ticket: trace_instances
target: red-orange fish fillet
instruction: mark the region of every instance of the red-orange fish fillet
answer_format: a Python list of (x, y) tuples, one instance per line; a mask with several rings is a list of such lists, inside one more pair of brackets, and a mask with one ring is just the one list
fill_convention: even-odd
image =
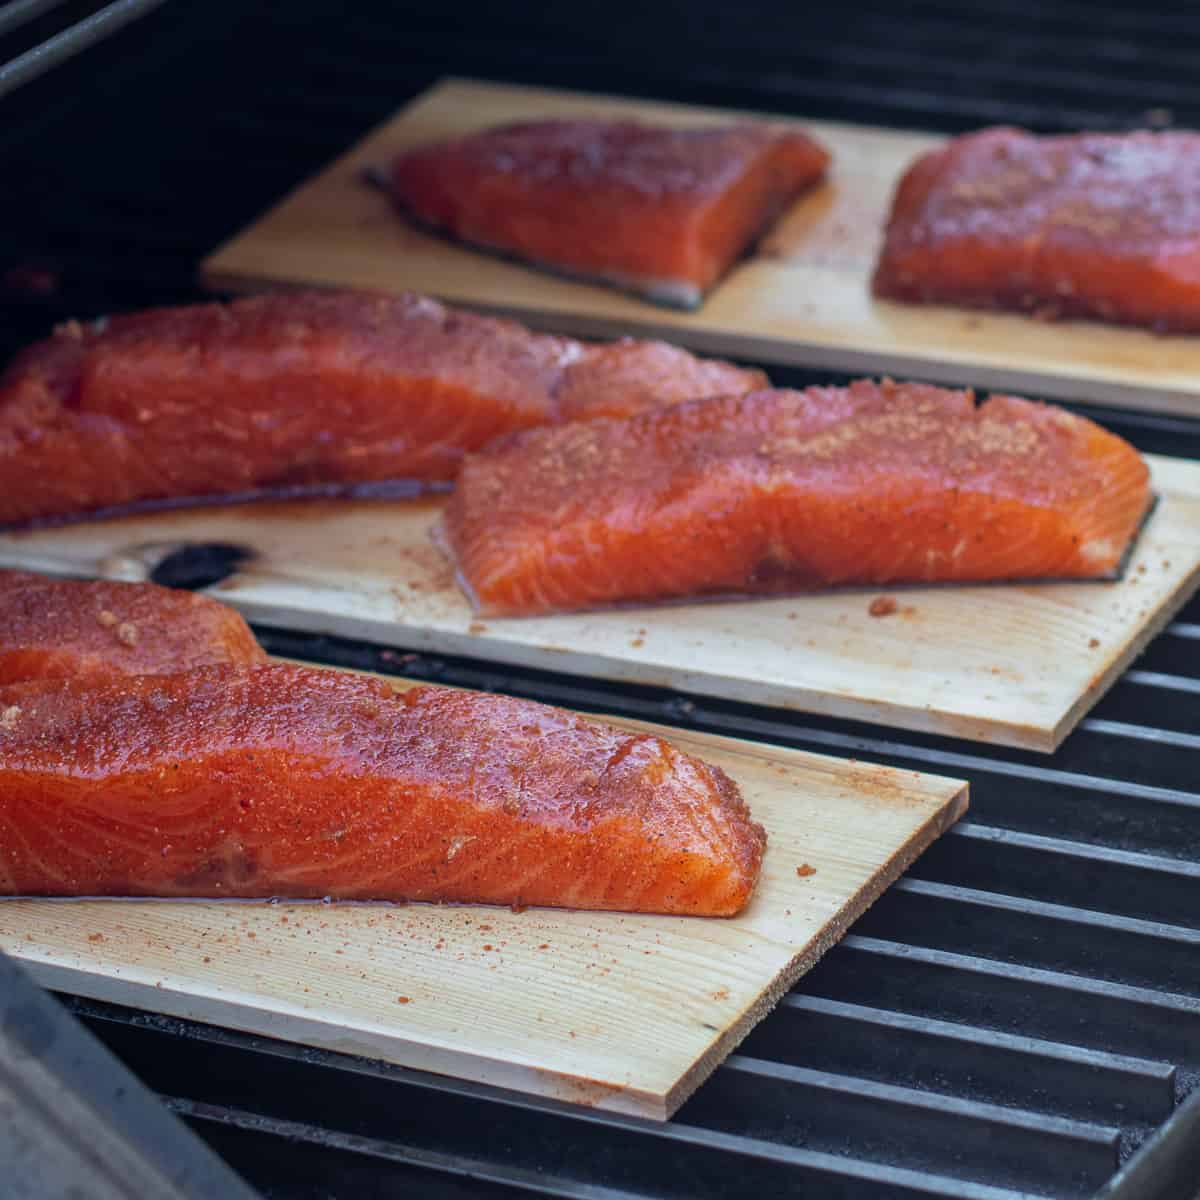
[(633, 121), (591, 120), (540, 120), (500, 127), (405, 152), (391, 166), (392, 189), (402, 207), (423, 222), (475, 246), (516, 256), (527, 262), (636, 292), (658, 303), (695, 307), (749, 245), (765, 232), (794, 200), (822, 177), (830, 161), (827, 151), (804, 133), (762, 123), (682, 129), (648, 126)]
[(749, 390), (766, 382), (761, 373), (701, 360), (658, 342), (624, 342), (599, 347), (531, 332), (518, 324), (452, 311), (426, 298), (349, 292), (280, 293), (218, 304), (145, 312), (82, 325), (71, 323), (17, 357), (0, 379), (0, 524), (54, 517), (146, 501), (240, 493), (264, 488), (357, 484), (390, 479), (451, 480), (464, 454), (501, 433), (598, 412), (611, 415), (716, 392)]
[(996, 128), (957, 138), (917, 160), (899, 184), (874, 280), (876, 295), (900, 300), (1032, 311), (1043, 317), (1090, 317), (1180, 331), (1200, 332), (1200, 134), (1171, 132), (1039, 137), (1014, 129)]
[(0, 684), (59, 676), (96, 680), (107, 676), (173, 673), (221, 663), (251, 665), (267, 661), (265, 655), (239, 613), (205, 596), (146, 584), (57, 580), (23, 572), (0, 571)]
[(1147, 467), (1132, 447), (1095, 424), (1055, 407), (997, 395), (976, 408), (972, 395), (917, 384), (859, 381), (849, 387), (767, 392), (697, 401), (623, 420), (606, 419), (513, 435), (467, 461), (446, 511), (440, 538), (457, 563), (460, 580), (481, 613), (519, 615), (706, 594), (773, 592), (849, 584), (1109, 576), (1116, 570), (1151, 501)]
[(57, 679), (0, 687), (0, 892), (15, 894), (399, 899), (476, 902), (703, 915), (731, 915), (746, 905), (758, 875), (766, 840), (728, 776), (653, 737), (620, 732), (544, 705), (492, 695), (427, 688), (396, 694), (378, 680), (287, 665), (215, 668), (93, 684)]

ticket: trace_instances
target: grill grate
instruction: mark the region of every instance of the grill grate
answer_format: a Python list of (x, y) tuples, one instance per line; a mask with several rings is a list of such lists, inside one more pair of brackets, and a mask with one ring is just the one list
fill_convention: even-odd
[[(269, 1198), (424, 1196), (710, 1197), (738, 1194), (1015, 1200), (1020, 1196), (1189, 1198), (1200, 1179), (1200, 1054), (1200, 788), (1195, 767), (1200, 715), (1200, 601), (1187, 608), (1053, 757), (627, 686), (269, 630), (259, 632), (276, 653), (454, 683), (972, 779), (971, 819), (944, 836), (769, 1016), (669, 1125), (661, 1126), (75, 998), (72, 1009)], [(1191, 70), (1200, 9), (981, 0), (805, 7), (747, 0), (733, 18), (712, 0), (609, 4), (602, 20), (582, 6), (479, 8), (308, 3), (249, 7), (226, 0), (204, 6), (170, 5), (3, 100), (0, 139), (6, 181), (0, 197), (0, 356), (64, 317), (192, 299), (194, 264), (206, 251), (442, 73), (457, 73), (953, 131), (996, 120), (1039, 128), (1124, 127), (1148, 119), (1200, 126), (1200, 89)], [(1147, 450), (1200, 457), (1200, 420), (1095, 410), (1092, 414)], [(773, 373), (784, 384), (817, 378), (793, 369)]]

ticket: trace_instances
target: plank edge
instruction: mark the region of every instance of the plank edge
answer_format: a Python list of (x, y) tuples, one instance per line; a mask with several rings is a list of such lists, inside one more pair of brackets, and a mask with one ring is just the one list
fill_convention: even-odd
[(39, 985), (107, 1003), (143, 1008), (169, 1016), (295, 1045), (314, 1046), (339, 1055), (385, 1062), (405, 1069), (475, 1082), (523, 1096), (532, 1095), (577, 1107), (593, 1108), (662, 1121), (669, 1119), (665, 1094), (599, 1081), (562, 1070), (539, 1067), (390, 1034), (381, 1029), (354, 1028), (350, 1039), (344, 1026), (303, 1011), (285, 1011), (248, 1002), (238, 997), (187, 991), (41, 959), (22, 953), (19, 945), (7, 951), (22, 961)]
[(774, 980), (744, 1012), (724, 1031), (714, 1038), (706, 1050), (668, 1092), (666, 1098), (667, 1117), (673, 1116), (686, 1101), (712, 1074), (760, 1022), (765, 1019), (797, 981), (810, 971), (921, 854), (966, 813), (969, 807), (969, 784), (963, 781), (956, 791), (939, 805), (821, 930), (816, 937), (797, 954), (777, 973)]
[(1165, 629), (1171, 621), (1196, 593), (1200, 580), (1200, 562), (1197, 562), (1189, 573), (1180, 579), (1172, 592), (1144, 622), (1134, 630), (1129, 639), (1113, 658), (1107, 668), (1094, 679), (1091, 686), (1082, 692), (1056, 725), (1047, 749), (1051, 753), (1057, 750), (1083, 719), (1108, 693), (1134, 661), (1155, 637)]

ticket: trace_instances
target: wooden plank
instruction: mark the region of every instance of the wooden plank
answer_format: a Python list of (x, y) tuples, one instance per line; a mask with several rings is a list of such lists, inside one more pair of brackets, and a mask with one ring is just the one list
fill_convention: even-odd
[(512, 314), (537, 326), (587, 336), (658, 335), (702, 351), (779, 363), (912, 377), (1142, 409), (1193, 414), (1200, 410), (1200, 339), (1083, 322), (1043, 323), (1027, 317), (874, 301), (867, 287), (894, 185), (908, 162), (943, 139), (938, 136), (814, 121), (800, 122), (830, 146), (836, 158), (830, 181), (796, 204), (770, 237), (693, 313), (674, 313), (606, 289), (562, 280), (458, 247), (416, 230), (396, 215), (387, 199), (359, 179), (362, 171), (415, 144), (512, 120), (571, 115), (628, 115), (683, 125), (727, 120), (736, 114), (722, 110), (451, 79), (435, 86), (206, 260), (201, 275), (214, 287), (233, 290), (308, 284), (416, 290), (480, 309)]
[(476, 620), (429, 535), (441, 502), (299, 502), (203, 508), (0, 536), (0, 564), (66, 575), (144, 579), (165, 553), (182, 545), (221, 542), (244, 546), (252, 556), (213, 593), (262, 624), (361, 638), (387, 644), (652, 685), (1040, 750), (1052, 751), (1200, 584), (1200, 463), (1149, 457), (1159, 502), (1122, 581), (900, 589), (898, 613), (878, 619), (867, 612), (876, 591), (843, 590), (796, 597), (635, 608), (536, 619)]
[(770, 836), (759, 888), (745, 913), (734, 919), (699, 919), (467, 906), (116, 900), (7, 900), (0, 902), (0, 947), (24, 961), (46, 987), (597, 1107), (665, 1120), (893, 880), (967, 808), (967, 786), (958, 781), (605, 717), (614, 724), (655, 732), (729, 771)]

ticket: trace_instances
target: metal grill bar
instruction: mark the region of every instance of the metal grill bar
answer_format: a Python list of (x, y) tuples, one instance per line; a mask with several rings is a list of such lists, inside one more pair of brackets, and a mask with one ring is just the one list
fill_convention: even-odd
[[(576, 1127), (581, 1123), (608, 1129), (606, 1156), (619, 1158), (623, 1177), (640, 1161), (642, 1171), (650, 1170), (655, 1156), (643, 1153), (664, 1140), (720, 1157), (732, 1153), (760, 1162), (823, 1166), (827, 1147), (809, 1129), (802, 1154), (789, 1147), (790, 1138), (764, 1137), (781, 1113), (801, 1113), (883, 1103), (891, 1114), (891, 1132), (881, 1133), (876, 1108), (841, 1121), (825, 1118), (824, 1141), (852, 1159), (836, 1158), (841, 1170), (851, 1172), (886, 1147), (888, 1136), (909, 1145), (953, 1147), (954, 1161), (914, 1169), (912, 1162), (867, 1175), (873, 1182), (920, 1179), (924, 1194), (965, 1194), (935, 1167), (947, 1166), (953, 1176), (969, 1183), (972, 1171), (987, 1168), (990, 1156), (1014, 1128), (1035, 1141), (1045, 1129), (1049, 1140), (1067, 1139), (1055, 1150), (1075, 1165), (1063, 1173), (1064, 1194), (1087, 1194), (1080, 1181), (1096, 1172), (1106, 1179), (1115, 1164), (1115, 1129), (1087, 1120), (1045, 1121), (1045, 1106), (1030, 1105), (1026, 1111), (965, 1101), (893, 1085), (878, 1087), (849, 1070), (793, 1072), (739, 1057), (719, 1073), (719, 1082), (690, 1102), (678, 1122), (666, 1127), (611, 1114), (571, 1113), (566, 1106), (422, 1074), (154, 1018), (142, 1033), (154, 1043), (153, 1029), (180, 1031), (195, 1053), (164, 1068), (158, 1045), (136, 1045), (136, 1032), (115, 1025), (120, 1048), (156, 1084), (185, 1068), (189, 1085), (221, 1098), (209, 1111), (219, 1120), (233, 1110), (239, 1123), (256, 1129), (267, 1126), (255, 1097), (264, 1090), (299, 1096), (283, 1108), (275, 1103), (273, 1119), (294, 1121), (287, 1108), (310, 1113), (312, 1136), (323, 1144), (335, 1144), (344, 1132), (377, 1140), (388, 1154), (412, 1144), (416, 1127), (435, 1127), (439, 1153), (449, 1153), (445, 1141), (463, 1141), (462, 1129), (482, 1119), (473, 1106), (490, 1101), (510, 1110), (505, 1129), (525, 1112), (525, 1126), (540, 1112), (538, 1143), (554, 1142), (556, 1158), (572, 1161), (585, 1152)], [(1170, 1067), (1102, 1056), (1092, 1066), (1139, 1074), (1160, 1089), (1170, 1080)], [(574, 1181), (542, 1157), (542, 1181), (552, 1180), (557, 1194), (574, 1195)], [(1062, 1067), (1075, 1054), (1083, 1071), (1086, 1055), (1069, 1047), (1053, 1047), (1047, 1055)], [(753, 1077), (749, 1096), (728, 1088), (727, 1071)], [(1035, 1055), (1042, 1045), (1030, 1039), (992, 1042)], [(408, 1103), (394, 1090), (418, 1087), (425, 1097)], [(932, 1138), (916, 1136), (923, 1121), (941, 1127)], [(806, 1093), (791, 1087), (816, 1088), (820, 1103), (800, 1103)], [(316, 1082), (301, 1072), (321, 1066), (332, 1067)], [(256, 1076), (241, 1062), (247, 1050), (255, 1056)], [(113, 1015), (97, 1005), (83, 1005), (104, 1021)], [(792, 1004), (766, 1024), (787, 1018)], [(936, 1037), (942, 1027), (929, 1026), (925, 1033)], [(789, 1098), (781, 1104), (782, 1095), (772, 1088), (786, 1088)], [(764, 1072), (775, 1084), (763, 1088)], [(346, 1067), (353, 1069), (357, 1083), (347, 1077)], [(964, 1036), (961, 1050), (969, 1055), (969, 1044)], [(703, 1189), (690, 1195), (722, 1194)], [(571, 1117), (564, 1127), (557, 1117)]]
[(1200, 1065), (1200, 1001), (1128, 985), (853, 934), (848, 936), (808, 977), (805, 992), (867, 1005), (878, 1004), (885, 997), (889, 1009), (1137, 1057)]
[[(164, 0), (115, 0), (110, 5), (73, 25), (20, 55), (0, 65), (0, 97), (30, 82), (40, 75), (93, 45), (156, 8)], [(40, 13), (32, 13), (14, 18), (14, 24), (27, 22)], [(44, 5), (42, 11), (61, 1), (55, 0), (53, 5)], [(5, 14), (0, 13), (0, 21)]]
[(1087, 1196), (1112, 1175), (1117, 1165), (1119, 1129), (1040, 1113), (1028, 1113), (992, 1104), (734, 1054), (720, 1069), (722, 1087), (702, 1091), (686, 1106), (681, 1118), (713, 1128), (740, 1128), (751, 1118), (772, 1140), (841, 1152), (850, 1142), (862, 1156), (967, 1179), (980, 1175), (1015, 1189), (1046, 1187), (1065, 1195)]
[(1200, 864), (1008, 830), (962, 821), (911, 868), (908, 877), (924, 879), (1126, 915), (1147, 921), (1194, 927), (1200, 884)]
[(1163, 1120), (1173, 1109), (1176, 1068), (1169, 1063), (1081, 1049), (1074, 1046), (812, 996), (799, 991), (784, 998), (781, 1019), (766, 1022), (742, 1045), (745, 1053), (867, 1079), (878, 1078), (900, 1081), (914, 1088), (976, 1095), (993, 1103), (1115, 1125), (1131, 1119), (1149, 1124)]
[(175, 1097), (167, 1097), (167, 1107), (177, 1115), (201, 1122), (214, 1122), (283, 1140), (287, 1143), (304, 1142), (388, 1162), (399, 1163), (464, 1178), (473, 1182), (491, 1183), (521, 1188), (527, 1194), (550, 1195), (579, 1200), (636, 1200), (637, 1193), (575, 1181), (563, 1176), (550, 1174), (531, 1167), (498, 1167), (492, 1162), (459, 1154), (441, 1153), (401, 1140), (366, 1137), (295, 1121), (284, 1120), (226, 1106), (215, 1106)]
[[(1010, 1197), (1009, 1190), (970, 1186), (971, 1182), (871, 1161), (848, 1151), (845, 1156), (768, 1140), (757, 1126), (736, 1132), (692, 1124), (688, 1109), (668, 1125), (568, 1105), (460, 1081), (159, 1018), (146, 1023), (140, 1031), (114, 1020), (117, 1011), (83, 1001), (76, 1009), (94, 1015), (93, 1027), (152, 1084), (173, 1095), (172, 1107), (198, 1102), (177, 1090), (180, 1083), (209, 1094), (216, 1102), (196, 1114), (235, 1112), (237, 1123), (260, 1129), (278, 1120), (309, 1127), (315, 1140), (339, 1139), (345, 1134), (376, 1140), (382, 1147), (415, 1144), (438, 1153), (470, 1158), (473, 1132), (486, 1125), (511, 1130), (519, 1120), (526, 1134), (525, 1140), (507, 1138), (489, 1147), (492, 1168), (536, 1170), (557, 1187), (570, 1186), (584, 1163), (591, 1162), (594, 1185), (640, 1187), (644, 1194), (663, 1194), (664, 1146), (672, 1147), (671, 1163), (688, 1163), (676, 1194), (699, 1197), (723, 1195), (732, 1168), (746, 1185), (769, 1189), (778, 1167), (787, 1166), (790, 1178), (835, 1184), (843, 1175), (857, 1182), (846, 1196), (904, 1195)], [(165, 1064), (161, 1043), (169, 1031), (180, 1036), (184, 1058)], [(265, 1089), (272, 1097), (272, 1113), (264, 1120), (260, 1098)], [(880, 1186), (895, 1187), (894, 1194), (870, 1190)]]
[[(300, 1142), (367, 1155), (376, 1159), (431, 1168), (483, 1182), (502, 1183), (523, 1188), (528, 1195), (556, 1195), (581, 1200), (623, 1200), (648, 1194), (577, 1181), (535, 1169), (501, 1168), (457, 1155), (443, 1155), (399, 1142), (345, 1134), (319, 1126), (168, 1098), (168, 1105), (176, 1114), (200, 1121), (214, 1121), (285, 1140), (288, 1146)], [(760, 1174), (754, 1167), (778, 1163), (788, 1166), (792, 1187), (814, 1189), (814, 1194), (854, 1200), (1032, 1200), (1034, 1194), (947, 1178), (940, 1179), (925, 1173), (801, 1149), (783, 1148), (742, 1139), (738, 1149), (747, 1156), (737, 1165), (739, 1185), (753, 1189)], [(700, 1200), (728, 1195), (727, 1184), (709, 1175), (689, 1173), (689, 1191), (673, 1194)], [(704, 1145), (722, 1150), (725, 1139), (718, 1133), (705, 1130)], [(761, 1151), (766, 1163), (756, 1162), (754, 1151)]]
[(1189, 622), (1176, 622), (1170, 626), (1167, 632), (1174, 636), (1186, 638), (1193, 640), (1200, 640), (1200, 624)]
[(10, 0), (0, 8), (0, 37), (41, 16), (66, 3), (68, 0)]
[[(1131, 669), (1122, 678), (1122, 683), (1191, 693), (1200, 695), (1200, 681), (1186, 676), (1175, 675), (1159, 672)], [(1172, 630), (1174, 636), (1179, 636), (1177, 632)]]
[(1035, 966), (1187, 996), (1200, 996), (1200, 931), (1003, 894), (916, 879), (902, 879), (856, 924), (856, 931), (862, 935), (962, 952), (978, 957)]

